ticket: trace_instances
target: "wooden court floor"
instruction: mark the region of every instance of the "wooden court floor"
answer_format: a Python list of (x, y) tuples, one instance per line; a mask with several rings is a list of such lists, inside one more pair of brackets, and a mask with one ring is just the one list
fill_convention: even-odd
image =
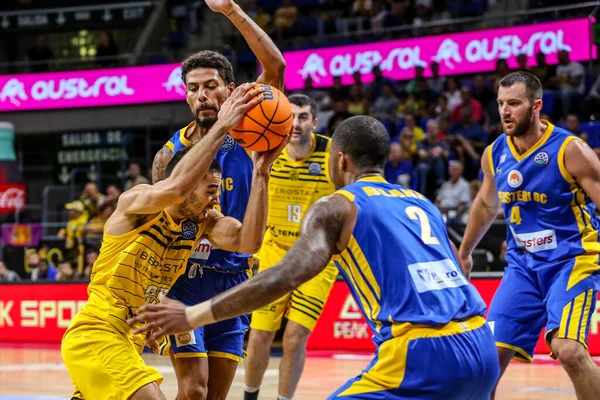
[[(71, 392), (70, 379), (61, 359), (59, 347), (17, 347), (6, 345), (0, 345), (0, 400), (41, 400), (68, 399)], [(532, 365), (516, 363), (512, 363), (500, 386), (497, 398), (501, 400), (517, 399), (522, 400), (539, 400), (543, 399), (562, 400), (576, 399), (568, 378), (560, 366), (540, 357), (541, 361)], [(299, 400), (317, 400), (324, 399), (348, 379), (358, 374), (369, 363), (370, 355), (309, 356), (295, 398)], [(157, 367), (165, 379), (161, 387), (168, 399), (174, 399), (176, 394), (176, 379), (167, 357), (144, 354), (148, 364)], [(261, 390), (261, 398), (268, 400), (276, 399), (279, 358), (272, 357)], [(244, 368), (240, 366), (228, 398), (234, 400), (242, 399)]]

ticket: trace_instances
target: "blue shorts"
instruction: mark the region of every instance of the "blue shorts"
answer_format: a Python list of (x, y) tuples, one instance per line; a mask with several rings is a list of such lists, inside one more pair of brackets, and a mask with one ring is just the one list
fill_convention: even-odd
[(531, 253), (507, 252), (506, 258), (508, 263), (501, 283), (492, 301), (488, 312), (487, 319), (494, 334), (497, 346), (516, 351), (515, 360), (529, 362), (533, 360), (534, 350), (542, 330), (546, 329), (545, 337), (549, 348), (552, 336), (556, 334), (555, 338), (568, 338), (581, 342), (587, 349), (587, 338), (600, 284), (600, 275), (598, 265), (598, 255), (581, 255), (569, 260), (554, 262), (540, 261)]
[[(226, 358), (241, 362), (244, 356), (243, 348), (244, 336), (249, 327), (249, 318), (246, 314), (238, 317), (201, 327), (191, 332), (169, 336), (169, 343), (175, 358), (206, 357), (215, 357)], [(238, 285), (248, 279), (247, 271), (227, 272), (221, 272), (209, 267), (202, 267), (197, 264), (188, 263), (186, 273), (180, 277), (170, 291), (168, 297), (182, 302), (187, 305), (193, 305), (210, 299), (234, 286)]]
[(362, 374), (352, 379), (330, 396), (329, 399), (380, 399), (393, 400), (410, 399), (445, 400), (489, 400), (491, 392), (500, 376), (499, 362), (492, 332), (483, 317), (478, 316), (462, 322), (453, 322), (441, 328), (433, 327), (417, 326), (381, 343), (376, 350), (376, 356)]

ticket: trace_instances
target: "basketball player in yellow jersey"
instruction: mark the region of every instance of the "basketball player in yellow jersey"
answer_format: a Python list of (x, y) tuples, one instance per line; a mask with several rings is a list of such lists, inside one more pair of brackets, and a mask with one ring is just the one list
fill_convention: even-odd
[(124, 193), (120, 198), (116, 210), (106, 223), (100, 255), (93, 268), (88, 292), (89, 302), (73, 319), (62, 341), (62, 355), (75, 387), (74, 399), (165, 399), (157, 385), (163, 380), (158, 371), (145, 365), (141, 356), (144, 338), (133, 334), (126, 321), (134, 316), (138, 308), (147, 303), (156, 303), (158, 296), (166, 294), (185, 269), (187, 259), (199, 240), (206, 238), (222, 249), (244, 252), (256, 246), (255, 241), (263, 236), (266, 223), (269, 168), (284, 146), (268, 152), (253, 155), (254, 168), (250, 196), (243, 224), (234, 218), (224, 217), (212, 207), (217, 206), (221, 175), (220, 166), (213, 159), (227, 133), (239, 123), (246, 112), (262, 100), (261, 90), (253, 90), (244, 95), (254, 84), (244, 84), (237, 88), (223, 104), (219, 112), (219, 119), (200, 143), (192, 148), (180, 150), (166, 168), (167, 178), (154, 185), (139, 185)]
[[(331, 195), (335, 190), (335, 186), (331, 180), (328, 171), (330, 138), (312, 133), (317, 124), (317, 107), (315, 101), (304, 95), (294, 95), (289, 97), (294, 117), (292, 136), (289, 144), (273, 165), (269, 187), (269, 208), (265, 238), (259, 254), (259, 272), (272, 267), (281, 260), (300, 235), (301, 221), (307, 210), (320, 198)], [(245, 367), (245, 400), (257, 399), (260, 385), (269, 362), (270, 348), (276, 332), (280, 327), (284, 314), (288, 321), (283, 338), (283, 354), (279, 369), (279, 399), (292, 399), (304, 366), (307, 340), (317, 321), (337, 276), (337, 268), (331, 263), (322, 272), (287, 295), (252, 313), (251, 330), (247, 349), (248, 355)]]

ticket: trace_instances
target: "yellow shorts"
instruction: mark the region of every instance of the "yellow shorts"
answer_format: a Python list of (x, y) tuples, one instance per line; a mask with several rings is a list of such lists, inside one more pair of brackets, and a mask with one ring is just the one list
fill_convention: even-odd
[[(280, 328), (283, 316), (303, 326), (312, 332), (320, 315), (338, 274), (337, 268), (331, 262), (321, 273), (309, 281), (304, 283), (291, 293), (264, 307), (253, 312), (250, 327), (254, 329), (273, 332)], [(273, 266), (282, 259), (286, 251), (273, 246), (263, 246), (260, 253), (259, 272), (263, 271)]]
[(120, 332), (111, 324), (95, 316), (85, 313), (85, 307), (73, 320), (62, 341), (61, 350), (63, 359), (75, 388), (74, 397), (78, 399), (103, 400), (121, 400), (128, 399), (138, 390), (147, 384), (154, 382), (161, 383), (163, 378), (157, 370), (146, 365), (141, 356), (143, 348), (140, 344), (136, 343), (131, 336), (127, 336)]

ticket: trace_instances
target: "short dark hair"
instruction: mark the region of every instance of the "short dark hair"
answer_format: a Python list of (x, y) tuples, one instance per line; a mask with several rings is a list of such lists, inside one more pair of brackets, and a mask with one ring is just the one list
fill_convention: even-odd
[(525, 84), (527, 96), (531, 103), (533, 104), (535, 100), (542, 99), (543, 93), (542, 85), (539, 79), (534, 75), (528, 72), (524, 71), (518, 71), (510, 73), (501, 79), (499, 83), (500, 87), (509, 87), (517, 83), (521, 82)]
[(383, 169), (387, 161), (390, 149), (390, 137), (384, 125), (376, 119), (368, 116), (354, 116), (343, 121), (336, 129), (332, 138), (332, 144), (336, 149), (349, 155), (359, 169), (375, 168), (379, 168)]
[(310, 111), (313, 119), (317, 118), (318, 107), (315, 101), (311, 98), (305, 95), (301, 94), (295, 94), (288, 97), (289, 102), (297, 106), (302, 107), (310, 105)]
[[(165, 171), (165, 178), (169, 177), (177, 165), (181, 160), (191, 149), (191, 147), (184, 147), (176, 153), (171, 159), (167, 165)], [(208, 172), (213, 173), (220, 173), (222, 172), (220, 164), (215, 160), (213, 160), (209, 168)]]
[(193, 54), (183, 61), (182, 70), (182, 79), (185, 84), (186, 82), (186, 75), (192, 70), (199, 68), (215, 69), (226, 85), (231, 84), (234, 80), (233, 67), (229, 60), (223, 55), (217, 52), (208, 50), (204, 50)]

